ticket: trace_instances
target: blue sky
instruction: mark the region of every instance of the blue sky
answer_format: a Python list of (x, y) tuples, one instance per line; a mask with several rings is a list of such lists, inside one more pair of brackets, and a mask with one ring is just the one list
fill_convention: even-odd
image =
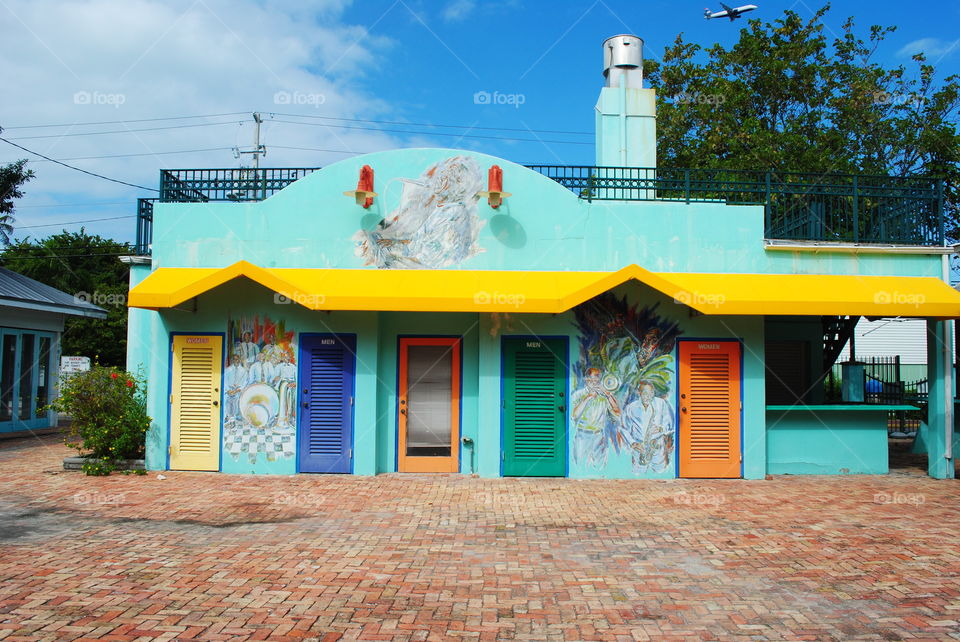
[[(263, 166), (323, 166), (354, 154), (398, 147), (441, 146), (479, 150), (519, 162), (553, 164), (590, 164), (593, 160), (593, 106), (602, 83), (600, 45), (607, 36), (632, 32), (645, 40), (645, 57), (656, 59), (679, 32), (700, 45), (731, 44), (746, 21), (703, 20), (704, 1), (672, 1), (392, 0), (289, 2), (208, 0), (161, 2), (157, 0), (9, 0), (1, 4), (5, 36), (0, 42), (0, 63), (13, 98), (0, 107), (1, 135), (37, 152), (87, 170), (144, 186), (156, 187), (160, 167), (239, 167), (231, 148), (250, 144), (252, 110), (264, 112), (263, 140), (269, 149)], [(0, 143), (0, 163), (28, 156), (36, 174), (18, 208), (18, 236), (42, 237), (63, 229), (78, 230), (85, 220), (88, 231), (123, 240), (132, 240), (136, 197), (151, 193), (93, 178), (55, 165)], [(864, 31), (872, 23), (898, 25), (876, 57), (886, 64), (910, 64), (909, 53), (923, 49), (944, 75), (960, 72), (960, 4), (954, 0), (915, 3), (905, 12), (902, 2), (836, 2), (824, 26), (828, 35), (839, 33), (843, 19), (852, 14)], [(821, 3), (758, 1), (756, 16), (772, 20), (787, 8), (809, 17)]]

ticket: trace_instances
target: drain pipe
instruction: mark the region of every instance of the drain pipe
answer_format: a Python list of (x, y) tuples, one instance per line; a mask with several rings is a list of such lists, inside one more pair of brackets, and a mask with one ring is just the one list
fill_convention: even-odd
[[(953, 360), (951, 358), (953, 339), (953, 326), (956, 321), (948, 320), (943, 322), (945, 339), (941, 345), (941, 357), (943, 365), (943, 378), (945, 406), (944, 410), (945, 428), (945, 448), (944, 455), (946, 459), (953, 460), (954, 406), (953, 398), (954, 384)], [(950, 286), (950, 255), (944, 254), (942, 258), (942, 279)]]
[(470, 449), (470, 473), (471, 475), (475, 474), (474, 457), (474, 441), (469, 437), (463, 437), (462, 442), (464, 446)]

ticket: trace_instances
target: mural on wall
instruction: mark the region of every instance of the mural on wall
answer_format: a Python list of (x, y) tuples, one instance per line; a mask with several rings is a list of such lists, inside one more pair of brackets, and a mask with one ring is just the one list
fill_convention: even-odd
[(295, 450), (296, 416), (296, 350), (293, 331), (287, 331), (283, 320), (274, 322), (268, 317), (254, 316), (228, 320), (227, 337), (228, 352), (224, 378), (224, 401), (223, 434), (224, 449), (236, 462), (245, 454), (251, 464), (255, 463), (259, 454), (263, 453), (268, 461), (293, 457)]
[(579, 331), (580, 357), (573, 367), (574, 375), (571, 411), (574, 462), (586, 468), (599, 471), (607, 467), (611, 451), (616, 458), (628, 456), (635, 474), (660, 473), (670, 469), (674, 449), (674, 411), (671, 404), (674, 368), (673, 350), (680, 331), (677, 324), (663, 320), (656, 313), (656, 305), (640, 309), (608, 291), (574, 309), (576, 324)]
[(364, 259), (365, 265), (374, 265), (380, 268), (443, 268), (457, 265), (482, 251), (478, 244), (482, 222), (479, 216), (477, 193), (485, 188), (483, 175), (477, 162), (470, 156), (453, 156), (430, 166), (416, 179), (401, 179), (404, 184), (399, 206), (371, 230), (360, 230), (353, 237), (356, 244), (355, 254)]

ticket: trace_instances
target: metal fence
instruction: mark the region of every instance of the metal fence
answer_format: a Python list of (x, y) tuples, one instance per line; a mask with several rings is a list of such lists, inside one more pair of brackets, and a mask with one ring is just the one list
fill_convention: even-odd
[(930, 245), (942, 245), (944, 240), (943, 187), (941, 180), (925, 178), (738, 170), (529, 165), (528, 167), (559, 183), (585, 200), (659, 200), (764, 205), (766, 237), (776, 239)]
[(137, 206), (137, 222), (135, 246), (135, 253), (140, 256), (150, 255), (151, 251), (153, 218), (153, 212), (154, 202), (158, 199), (139, 198)]
[(299, 179), (320, 168), (231, 168), (229, 169), (187, 169), (161, 170), (160, 193), (159, 200), (165, 202), (246, 201), (256, 201), (263, 200)]
[[(856, 175), (768, 172), (743, 170), (530, 165), (526, 167), (542, 174), (587, 200), (710, 202), (764, 206), (765, 210), (765, 236), (772, 239), (903, 244), (936, 246), (944, 243), (943, 184), (935, 179)], [(152, 226), (152, 202), (261, 201), (319, 168), (221, 168), (161, 170), (160, 199), (142, 199), (138, 204), (137, 245), (149, 252)]]

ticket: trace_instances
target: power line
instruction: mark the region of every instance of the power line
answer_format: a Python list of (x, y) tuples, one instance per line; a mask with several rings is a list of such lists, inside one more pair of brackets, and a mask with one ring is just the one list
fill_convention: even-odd
[(0, 140), (29, 153), (38, 156), (47, 160), (76, 171), (108, 181), (133, 187), (159, 193), (159, 190), (130, 183), (85, 170), (48, 157), (44, 155), (24, 147), (4, 138), (0, 137)]
[(8, 130), (21, 129), (83, 126), (148, 122), (191, 119), (200, 118), (209, 118), (242, 115), (249, 112), (232, 112), (228, 113), (190, 116), (165, 117), (141, 119), (106, 121), (79, 123), (53, 124), (30, 125), (24, 126), (13, 126), (2, 128)]
[(391, 133), (412, 134), (431, 136), (442, 136), (458, 138), (487, 139), (542, 143), (567, 144), (588, 145), (593, 146), (594, 142), (533, 139), (509, 137), (462, 134), (418, 131), (402, 130), (398, 130), (383, 128), (342, 125), (335, 125), (323, 123), (308, 123), (275, 119), (271, 122), (302, 125), (317, 126), (333, 128), (387, 132)]
[(160, 127), (133, 129), (116, 130), (92, 132), (77, 132), (61, 134), (45, 135), (18, 137), (12, 140), (27, 140), (72, 137), (81, 136), (106, 135), (112, 134), (145, 132), (165, 130), (215, 126), (222, 125), (229, 125), (242, 124), (242, 121), (228, 121), (230, 122), (189, 124)]
[[(230, 150), (234, 148), (230, 147), (218, 147), (216, 148), (210, 148), (186, 150), (178, 150), (158, 152), (151, 152), (124, 154), (79, 157), (63, 158), (57, 160), (64, 161), (89, 160), (151, 156), (193, 153)], [(32, 161), (35, 162), (46, 162), (44, 161)]]
[[(300, 114), (276, 112), (266, 112), (270, 115), (350, 122), (396, 125), (421, 126), (438, 128), (491, 131), (507, 131), (558, 134), (583, 135), (593, 135), (593, 132), (569, 130), (544, 130), (524, 128), (494, 127), (467, 125), (442, 124), (436, 123), (336, 117), (307, 114)], [(10, 130), (101, 125), (197, 119), (198, 118), (214, 118), (243, 115), (251, 112), (235, 112), (189, 116), (161, 117), (153, 118), (73, 123), (29, 125), (21, 126), (10, 126), (2, 129)]]
[(89, 219), (77, 221), (58, 223), (45, 224), (25, 226), (16, 226), (15, 230), (30, 229), (44, 227), (54, 227), (64, 225), (85, 224), (95, 222), (133, 218), (137, 215), (127, 215), (123, 216), (109, 217), (103, 218)]
[(272, 115), (342, 121), (398, 125), (421, 126), (472, 130), (505, 131), (558, 134), (587, 135), (593, 136), (593, 132), (588, 132), (564, 130), (537, 130), (526, 128), (489, 127), (427, 123), (364, 119), (342, 118), (315, 115), (268, 112)]
[[(17, 204), (16, 209), (19, 210), (27, 208), (46, 208), (69, 207), (88, 207), (99, 206), (130, 205), (130, 201), (124, 201), (120, 202), (100, 202), (78, 203), (60, 203), (44, 205), (25, 205)], [(70, 160), (68, 159), (60, 159), (63, 160)]]
[(334, 153), (352, 155), (358, 155), (372, 152), (358, 152), (346, 150), (338, 150), (318, 148), (312, 148), (276, 145), (272, 145), (269, 147), (276, 149), (283, 149), (305, 151), (310, 151)]

